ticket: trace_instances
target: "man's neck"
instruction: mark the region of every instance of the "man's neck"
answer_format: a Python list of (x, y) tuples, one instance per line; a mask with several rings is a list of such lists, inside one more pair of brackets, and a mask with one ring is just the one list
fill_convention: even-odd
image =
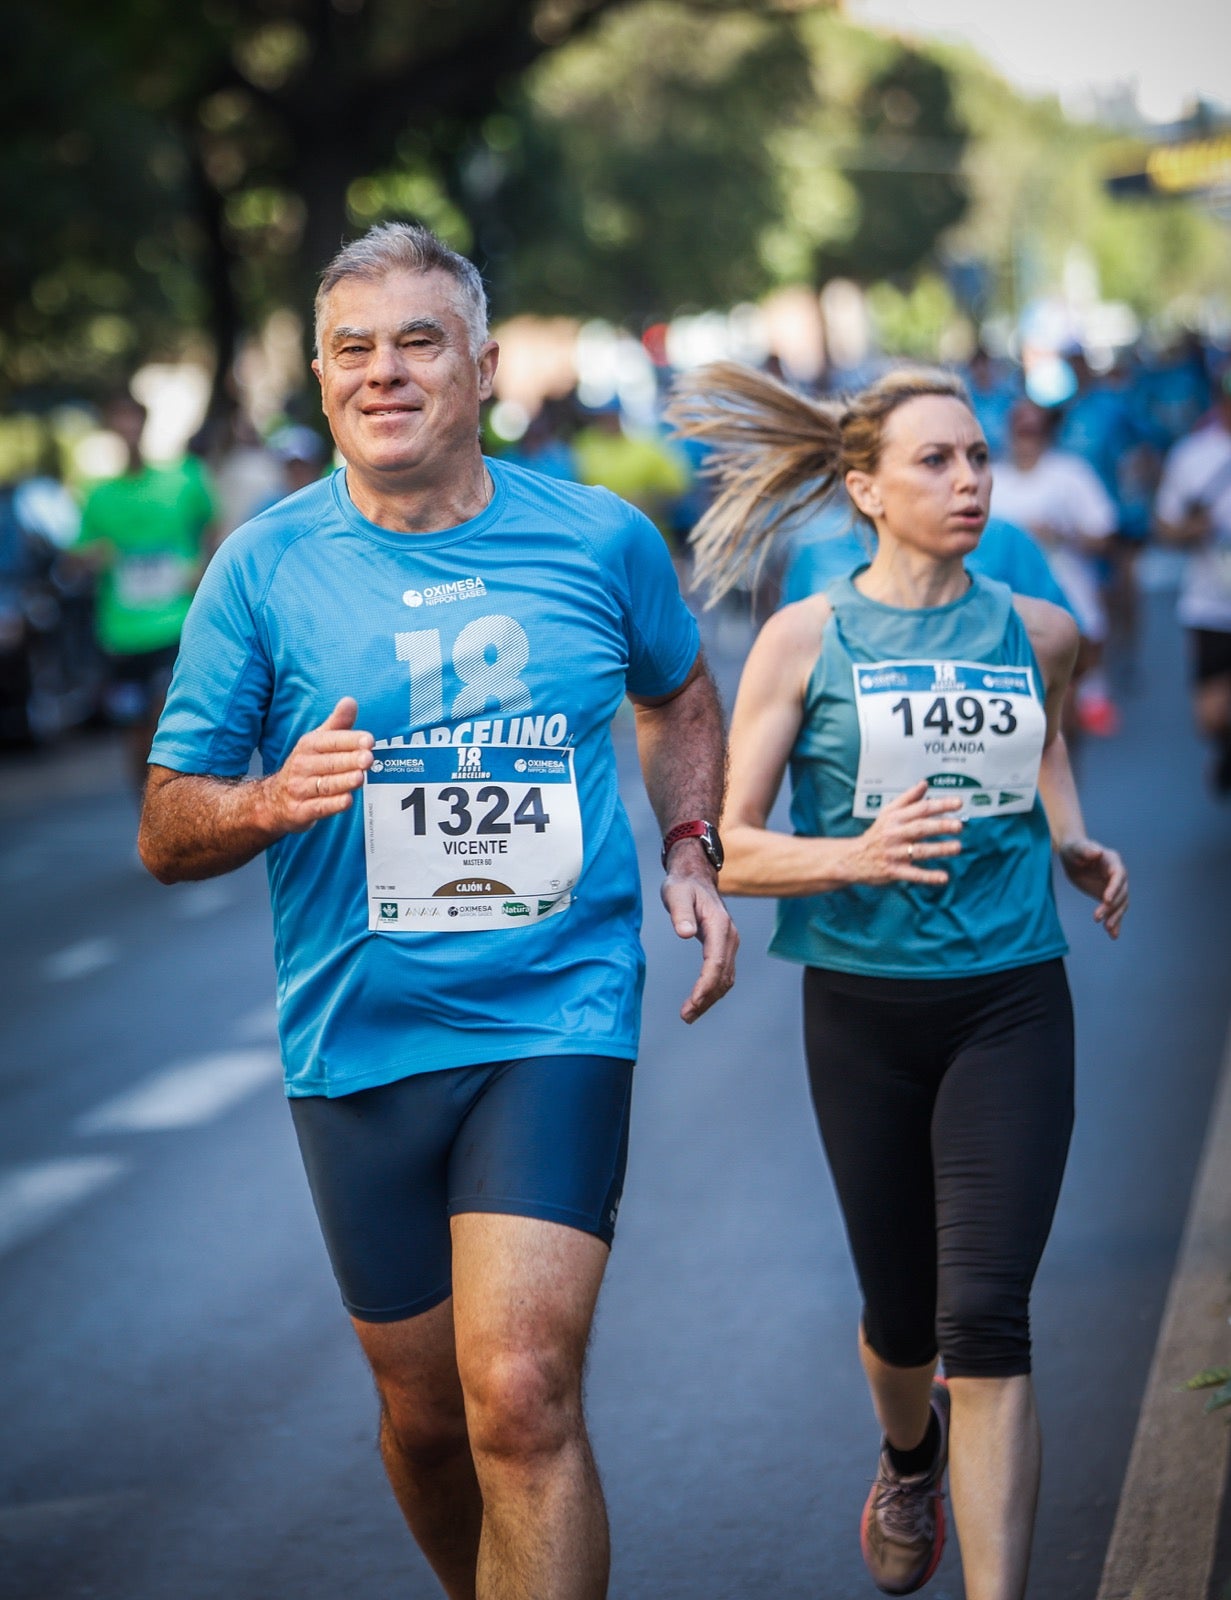
[(361, 477), (351, 465), (346, 466), (346, 484), (352, 503), (367, 520), (390, 531), (412, 534), (445, 530), (477, 517), (487, 506), (495, 489), (482, 453), (477, 451), (464, 470), (454, 470), (448, 479), (438, 482), (427, 479), (420, 473), (409, 479), (373, 480), (368, 476)]

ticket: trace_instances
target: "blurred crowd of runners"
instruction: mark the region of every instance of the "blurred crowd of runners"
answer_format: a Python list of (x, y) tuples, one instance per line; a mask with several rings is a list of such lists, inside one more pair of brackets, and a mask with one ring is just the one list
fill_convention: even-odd
[[(1104, 363), (1074, 345), (1029, 368), (978, 349), (961, 370), (995, 463), (992, 517), (1022, 530), (1037, 545), (1081, 630), (1082, 649), (1069, 733), (1112, 738), (1121, 724), (1120, 696), (1131, 684), (1138, 628), (1141, 557), (1149, 548), (1170, 548), (1180, 588), (1179, 618), (1191, 636), (1195, 716), (1213, 751), (1211, 782), (1220, 793), (1231, 792), (1231, 353), (1189, 332), (1163, 350), (1131, 349)], [(214, 548), (238, 525), (333, 467), (332, 450), (303, 405), (264, 437), (238, 412), (199, 430), (179, 463), (150, 463), (142, 451), (144, 408), (123, 394), (101, 412), (100, 423), (123, 441), (126, 467), (117, 477), (70, 494), (53, 465), (0, 489), (0, 740), (39, 742), (93, 717), (130, 728), (135, 772), (144, 758), (191, 593)], [(556, 478), (606, 486), (650, 515), (685, 568), (688, 536), (708, 501), (704, 448), (677, 438), (643, 406), (631, 415), (616, 396), (599, 406), (583, 405), (575, 392), (546, 399), (510, 439), (488, 423), (484, 448)], [(758, 616), (825, 583), (872, 553), (840, 505), (796, 528), (784, 562), (761, 573), (751, 600)], [(833, 373), (810, 392), (843, 393), (867, 381), (873, 369)], [(658, 363), (653, 370), (664, 404), (673, 373)], [(793, 383), (773, 355), (767, 369)]]

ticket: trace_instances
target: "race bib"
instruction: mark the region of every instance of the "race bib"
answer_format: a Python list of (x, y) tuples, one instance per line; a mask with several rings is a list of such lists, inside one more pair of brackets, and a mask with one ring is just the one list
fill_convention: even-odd
[(960, 796), (963, 815), (971, 817), (1026, 812), (1033, 807), (1045, 732), (1045, 715), (1030, 669), (948, 661), (888, 661), (854, 666), (854, 686), (861, 741), (853, 816), (873, 819), (887, 802), (924, 779), (931, 793)]
[(174, 554), (161, 553), (146, 555), (130, 555), (122, 557), (114, 571), (114, 589), (117, 600), (124, 608), (136, 610), (166, 605), (182, 596), (188, 588), (189, 563)]
[(572, 747), (482, 745), (378, 746), (364, 786), (366, 866), (371, 932), (455, 931), (520, 928), (566, 910), (582, 868), (583, 840)]

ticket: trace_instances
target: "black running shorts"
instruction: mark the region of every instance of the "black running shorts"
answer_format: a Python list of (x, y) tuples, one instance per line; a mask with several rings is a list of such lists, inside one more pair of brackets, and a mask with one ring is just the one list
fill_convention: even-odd
[(505, 1213), (551, 1221), (591, 1233), (610, 1245), (623, 1186), (631, 1099), (632, 1061), (592, 1056), (530, 1058), (422, 1074), (336, 1098), (292, 1097), (290, 1105), (312, 1196), (345, 1307), (361, 1321), (393, 1321), (421, 1314), (451, 1295), (450, 1217), (461, 1212)]
[(1218, 678), (1231, 676), (1231, 633), (1207, 629), (1191, 629), (1190, 633), (1193, 680), (1199, 684)]

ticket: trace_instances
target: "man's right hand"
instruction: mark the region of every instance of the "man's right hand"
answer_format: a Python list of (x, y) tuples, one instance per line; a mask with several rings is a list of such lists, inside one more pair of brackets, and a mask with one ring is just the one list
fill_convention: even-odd
[(320, 819), (343, 812), (352, 805), (352, 793), (363, 784), (365, 771), (372, 765), (373, 734), (354, 728), (359, 706), (353, 697), (343, 697), (323, 723), (300, 738), (282, 768), (270, 778), (265, 795), (271, 812), (270, 825), (277, 833), (304, 832)]

